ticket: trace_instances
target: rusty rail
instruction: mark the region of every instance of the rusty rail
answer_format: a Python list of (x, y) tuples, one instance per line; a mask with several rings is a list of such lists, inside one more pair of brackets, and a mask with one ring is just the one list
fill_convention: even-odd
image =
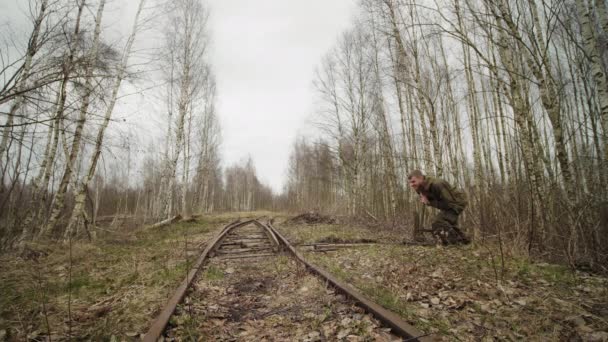
[(262, 223), (255, 219), (254, 223), (263, 228), (266, 234), (271, 241), (274, 246), (275, 253), (276, 252), (280, 249), (280, 243), (277, 238), (273, 230), (266, 225)]
[(210, 251), (214, 249), (216, 244), (231, 230), (234, 228), (249, 224), (252, 220), (241, 222), (238, 220), (226, 225), (222, 230), (207, 246), (188, 273), (186, 278), (179, 286), (174, 294), (154, 321), (149, 330), (144, 337), (142, 341), (151, 342), (155, 342), (160, 338), (177, 306), (183, 299), (189, 287), (197, 274)]
[(325, 270), (305, 260), (303, 256), (289, 243), (287, 239), (280, 234), (269, 222), (267, 225), (295, 258), (305, 265), (311, 272), (318, 275), (329, 283), (340, 292), (354, 300), (362, 307), (386, 325), (391, 328), (394, 333), (404, 338), (408, 341), (419, 341), (424, 342), (433, 340), (423, 333), (413, 326), (404, 321), (402, 318), (393, 312), (386, 309), (367, 298), (356, 290), (351, 286), (339, 280)]
[(339, 280), (325, 270), (305, 260), (303, 256), (290, 244), (288, 240), (275, 229), (271, 223), (264, 224), (255, 219), (241, 222), (237, 220), (225, 226), (208, 244), (173, 295), (153, 322), (143, 339), (146, 342), (153, 342), (158, 340), (162, 335), (177, 306), (183, 299), (187, 291), (207, 257), (211, 256), (214, 250), (218, 247), (219, 243), (232, 229), (253, 223), (263, 228), (272, 242), (278, 248), (284, 246), (296, 259), (302, 263), (314, 274), (318, 275), (340, 292), (353, 300), (361, 307), (373, 315), (387, 326), (391, 328), (393, 333), (402, 337), (407, 341), (418, 341), (427, 342), (433, 340), (405, 321), (401, 317), (377, 304), (364, 296), (351, 286)]

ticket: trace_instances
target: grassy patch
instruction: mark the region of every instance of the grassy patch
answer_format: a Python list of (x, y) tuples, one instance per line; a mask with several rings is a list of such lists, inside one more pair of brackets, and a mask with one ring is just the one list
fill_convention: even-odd
[(69, 245), (57, 242), (46, 242), (27, 245), (30, 250), (45, 252), (36, 259), (24, 259), (15, 254), (0, 255), (0, 330), (6, 330), (9, 340), (25, 340), (27, 335), (37, 331), (41, 340), (46, 332), (44, 306), (55, 339), (65, 338), (67, 332), (68, 300), (71, 296), (72, 335), (94, 340), (129, 339), (129, 335), (146, 332), (150, 320), (183, 278), (200, 245), (209, 239), (227, 218), (205, 217), (193, 222), (182, 222), (163, 227), (128, 231), (117, 229), (92, 242), (76, 241), (72, 243), (72, 258), (69, 257)]
[(281, 275), (288, 271), (290, 267), (289, 263), (294, 261), (293, 260), (292, 258), (285, 255), (280, 255), (274, 258), (274, 262), (269, 265), (269, 269), (267, 269), (271, 272), (274, 272), (275, 275)]
[(340, 225), (331, 224), (333, 225), (324, 224), (308, 225), (304, 224), (300, 225), (287, 225), (277, 224), (276, 227), (287, 236), (290, 241), (295, 244), (300, 244), (330, 242), (359, 242), (382, 241), (386, 242), (390, 241), (387, 237), (385, 232), (376, 231), (363, 227)]
[(67, 290), (72, 292), (74, 294), (78, 294), (81, 292), (86, 292), (90, 291), (94, 293), (97, 293), (104, 290), (109, 283), (104, 279), (96, 279), (87, 274), (80, 274), (72, 278), (71, 282), (69, 282), (67, 286), (68, 288)]
[(213, 265), (210, 265), (205, 271), (204, 275), (204, 279), (211, 281), (218, 281), (224, 279), (224, 274), (222, 270)]
[(576, 285), (580, 282), (577, 279), (576, 274), (569, 268), (562, 265), (548, 264), (544, 263), (536, 264), (522, 258), (512, 258), (507, 265), (507, 271), (511, 273), (514, 276), (529, 284), (531, 280), (535, 280), (539, 278), (545, 281), (556, 285), (565, 289)]
[[(326, 253), (305, 253), (308, 259), (326, 269), (337, 277), (354, 286), (371, 299), (415, 324), (422, 331), (449, 339), (470, 340), (482, 340), (488, 336), (504, 340), (560, 340), (566, 338), (585, 340), (590, 338), (590, 331), (608, 331), (606, 321), (600, 318), (603, 311), (597, 308), (605, 307), (608, 279), (572, 272), (569, 268), (559, 265), (531, 262), (527, 259), (510, 256), (504, 258), (504, 270), (499, 251), (491, 246), (435, 247), (409, 246), (394, 244), (379, 244), (363, 248), (343, 249)], [(563, 323), (574, 314), (585, 318), (585, 327)], [(289, 228), (283, 228), (293, 236), (303, 235)]]
[(386, 308), (399, 314), (403, 317), (412, 318), (412, 314), (411, 310), (408, 310), (407, 305), (397, 297), (394, 293), (383, 287), (379, 286), (370, 286), (360, 285), (362, 290), (365, 294), (371, 298), (376, 302)]

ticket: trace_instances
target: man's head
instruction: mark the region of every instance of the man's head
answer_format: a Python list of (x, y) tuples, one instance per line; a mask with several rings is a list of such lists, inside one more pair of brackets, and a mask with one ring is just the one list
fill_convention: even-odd
[(420, 188), (424, 182), (425, 177), (423, 173), (419, 170), (412, 170), (408, 175), (408, 180), (409, 186), (415, 190), (418, 190), (419, 186)]

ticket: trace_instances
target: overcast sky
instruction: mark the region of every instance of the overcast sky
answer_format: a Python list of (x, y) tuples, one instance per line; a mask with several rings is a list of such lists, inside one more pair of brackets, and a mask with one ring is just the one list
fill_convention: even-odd
[(218, 82), (219, 105), (218, 112), (222, 122), (224, 161), (229, 164), (252, 154), (260, 179), (277, 191), (281, 190), (291, 146), (313, 108), (313, 96), (312, 79), (316, 65), (335, 42), (339, 34), (348, 28), (355, 11), (356, 0), (210, 0), (211, 16), (210, 25), (213, 44), (211, 55)]
[[(222, 149), (224, 167), (239, 161), (250, 155), (253, 159), (260, 179), (278, 192), (282, 190), (290, 149), (299, 132), (306, 128), (306, 122), (313, 110), (314, 96), (312, 81), (315, 68), (343, 31), (349, 27), (356, 10), (356, 0), (201, 0), (207, 4), (211, 12), (209, 26), (212, 43), (210, 58), (218, 83), (218, 114), (221, 123), (223, 140)], [(104, 15), (104, 35), (111, 40), (123, 40), (130, 30), (137, 1), (114, 0), (110, 2)], [(0, 29), (9, 27), (19, 41), (25, 42), (31, 28), (25, 16), (28, 11), (28, 0), (0, 0)], [(145, 136), (148, 129), (142, 121), (154, 120), (146, 107), (146, 99), (136, 96), (122, 98), (117, 105), (115, 118), (122, 118), (125, 114), (125, 122), (135, 122), (135, 134)], [(145, 46), (158, 46), (162, 41), (162, 37), (157, 37), (158, 29), (140, 33), (139, 40)], [(165, 132), (159, 120), (152, 131)]]

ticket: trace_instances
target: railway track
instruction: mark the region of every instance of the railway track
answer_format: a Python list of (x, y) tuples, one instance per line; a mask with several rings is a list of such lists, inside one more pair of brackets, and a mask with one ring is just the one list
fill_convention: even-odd
[(252, 221), (251, 223), (233, 228), (219, 241), (217, 247), (210, 253), (212, 257), (216, 256), (223, 259), (246, 259), (273, 256), (278, 252), (280, 246), (276, 237), (272, 231), (258, 221)]
[(222, 229), (207, 245), (180, 286), (150, 327), (143, 341), (206, 340), (226, 341), (249, 340), (287, 340), (320, 341), (345, 339), (357, 341), (430, 341), (425, 335), (393, 313), (364, 297), (350, 286), (339, 281), (326, 271), (307, 262), (272, 225), (255, 220), (233, 222)]

